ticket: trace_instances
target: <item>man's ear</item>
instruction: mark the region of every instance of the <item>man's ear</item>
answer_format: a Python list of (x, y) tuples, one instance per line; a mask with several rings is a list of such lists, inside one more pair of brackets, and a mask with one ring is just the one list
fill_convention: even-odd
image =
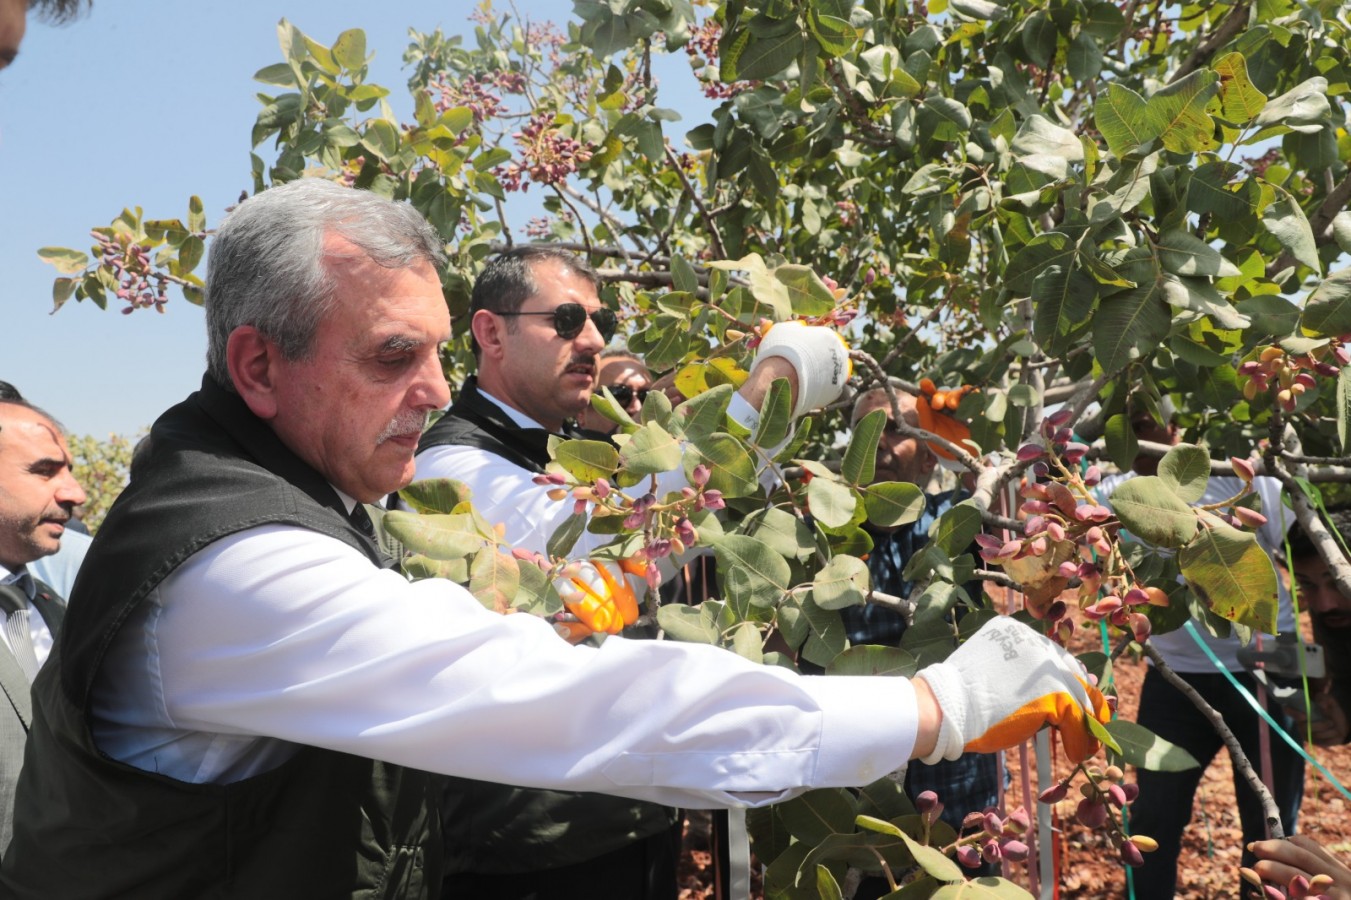
[(254, 326), (240, 326), (231, 333), (227, 341), (226, 361), (236, 391), (255, 415), (264, 420), (271, 420), (278, 412), (277, 386), (277, 365), (281, 360), (279, 349)]
[(505, 352), (504, 346), (505, 320), (489, 311), (481, 309), (474, 312), (470, 325), (471, 330), (484, 355), (489, 358), (500, 359)]

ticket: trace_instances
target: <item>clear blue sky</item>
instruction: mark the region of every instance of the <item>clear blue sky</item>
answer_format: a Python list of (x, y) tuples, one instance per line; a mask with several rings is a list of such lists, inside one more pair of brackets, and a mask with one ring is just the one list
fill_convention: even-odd
[[(18, 61), (0, 75), (0, 281), (0, 375), (79, 434), (135, 433), (196, 387), (202, 374), (205, 342), (202, 311), (176, 297), (163, 315), (142, 311), (129, 315), (73, 302), (50, 316), (53, 269), (36, 257), (37, 247), (52, 245), (89, 249), (89, 227), (106, 224), (126, 206), (140, 204), (149, 218), (184, 217), (191, 194), (201, 195), (211, 224), (251, 185), (249, 134), (258, 109), (252, 73), (281, 59), (275, 26), (283, 16), (326, 45), (348, 28), (363, 28), (374, 58), (369, 79), (393, 89), (396, 112), (407, 113), (403, 58), (408, 29), (468, 32), (475, 3), (387, 0), (377, 4), (335, 0), (243, 0), (168, 4), (158, 0), (95, 0), (90, 14), (59, 28), (32, 21)], [(565, 22), (572, 13), (568, 0), (515, 0), (522, 16)], [(674, 142), (697, 122), (687, 120), (668, 128)], [(668, 96), (666, 106), (690, 110)]]

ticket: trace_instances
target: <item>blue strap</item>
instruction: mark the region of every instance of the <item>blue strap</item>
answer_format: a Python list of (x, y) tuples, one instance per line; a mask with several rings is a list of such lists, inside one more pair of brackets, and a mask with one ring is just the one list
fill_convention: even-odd
[(1195, 628), (1192, 620), (1185, 622), (1184, 627), (1196, 644), (1200, 647), (1216, 668), (1224, 676), (1246, 701), (1282, 740), (1296, 752), (1344, 796), (1351, 800), (1351, 793), (1322, 765), (1313, 757), (1278, 724), (1247, 689), (1240, 683), (1200, 637)]

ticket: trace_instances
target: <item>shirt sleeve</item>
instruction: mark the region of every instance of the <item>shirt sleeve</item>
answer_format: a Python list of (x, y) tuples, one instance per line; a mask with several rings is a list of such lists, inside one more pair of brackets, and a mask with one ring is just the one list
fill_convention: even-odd
[[(158, 683), (147, 689), (175, 729), (272, 738), (375, 758), (424, 770), (533, 787), (607, 792), (674, 806), (756, 805), (780, 801), (807, 788), (865, 784), (905, 764), (916, 738), (917, 705), (910, 680), (896, 677), (814, 678), (751, 663), (717, 647), (611, 638), (600, 648), (569, 645), (536, 616), (493, 614), (459, 586), (439, 579), (410, 583), (334, 539), (292, 527), (264, 526), (221, 540), (191, 558), (160, 586), (161, 605), (144, 644), (158, 659)], [(142, 685), (107, 685), (109, 690), (143, 690)]]

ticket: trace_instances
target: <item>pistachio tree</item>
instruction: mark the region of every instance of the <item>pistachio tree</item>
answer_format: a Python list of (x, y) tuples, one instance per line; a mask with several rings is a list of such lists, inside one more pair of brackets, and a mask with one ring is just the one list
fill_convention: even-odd
[[(1057, 636), (1083, 620), (1108, 622), (1121, 649), (1189, 621), (1216, 634), (1274, 629), (1277, 575), (1249, 529), (1264, 516), (1293, 514), (1323, 549), (1351, 597), (1351, 570), (1316, 513), (1329, 482), (1346, 481), (1351, 400), (1351, 268), (1348, 23), (1345, 5), (1325, 0), (1174, 4), (1146, 0), (576, 0), (566, 23), (532, 22), (482, 3), (467, 35), (412, 31), (406, 56), (411, 118), (394, 114), (391, 87), (370, 82), (364, 34), (353, 28), (328, 46), (281, 22), (281, 61), (264, 69), (251, 165), (256, 190), (316, 173), (414, 204), (443, 235), (451, 260), (443, 284), (459, 337), (444, 356), (453, 383), (472, 368), (464, 315), (473, 278), (487, 256), (518, 241), (554, 241), (588, 256), (603, 276), (603, 300), (621, 312), (629, 348), (672, 377), (685, 403), (652, 392), (636, 422), (603, 393), (595, 403), (621, 426), (615, 444), (558, 441), (547, 479), (576, 512), (541, 556), (506, 548), (460, 484), (417, 485), (405, 496), (422, 517), (390, 515), (384, 525), (409, 572), (464, 581), (488, 605), (553, 615), (561, 606), (548, 574), (566, 561), (582, 528), (614, 535), (615, 558), (711, 551), (721, 573), (717, 596), (698, 606), (654, 610), (668, 637), (714, 643), (772, 665), (815, 664), (830, 673), (912, 673), (993, 612), (961, 587), (976, 578), (1026, 591), (1026, 617)], [(913, 485), (872, 483), (880, 414), (848, 431), (840, 408), (790, 427), (786, 389), (771, 391), (756, 434), (740, 432), (724, 411), (767, 324), (794, 318), (840, 326), (854, 349), (855, 386), (943, 387), (945, 413), (971, 432), (919, 431), (974, 480), (970, 497), (943, 515), (906, 573), (920, 585), (907, 603), (872, 590), (867, 577), (868, 528), (913, 522), (924, 500)], [(771, 895), (840, 897), (860, 871), (882, 872), (912, 896), (958, 896), (964, 888), (950, 857), (1022, 853), (1017, 816), (957, 835), (886, 780), (856, 793), (820, 790), (751, 820)], [(95, 230), (92, 252), (50, 246), (39, 252), (59, 269), (53, 296), (137, 310), (201, 298), (200, 266), (211, 225), (195, 198), (183, 218), (148, 218), (135, 207)], [(1170, 408), (1186, 435), (1153, 476), (1127, 483), (1107, 509), (1091, 490), (1105, 467), (1169, 449), (1136, 441), (1131, 419)], [(836, 610), (862, 602), (890, 603), (915, 619), (901, 648), (848, 647)], [(1215, 507), (1195, 507), (1211, 474), (1280, 478), (1293, 510), (1259, 510), (1247, 488)], [(1116, 762), (1179, 767), (1188, 760), (1124, 722), (1102, 733)], [(681, 59), (712, 112), (692, 118), (653, 70), (661, 56)], [(1087, 824), (1129, 801), (1114, 775), (1084, 768)], [(684, 467), (691, 488), (663, 498), (650, 493), (654, 473)], [(514, 222), (522, 194), (540, 201), (543, 217)], [(1116, 829), (1112, 839), (1128, 864), (1141, 852)], [(983, 607), (954, 626), (944, 614), (959, 604)], [(1106, 685), (1112, 655), (1087, 659)], [(1014, 885), (992, 881), (989, 896), (1017, 896)]]

